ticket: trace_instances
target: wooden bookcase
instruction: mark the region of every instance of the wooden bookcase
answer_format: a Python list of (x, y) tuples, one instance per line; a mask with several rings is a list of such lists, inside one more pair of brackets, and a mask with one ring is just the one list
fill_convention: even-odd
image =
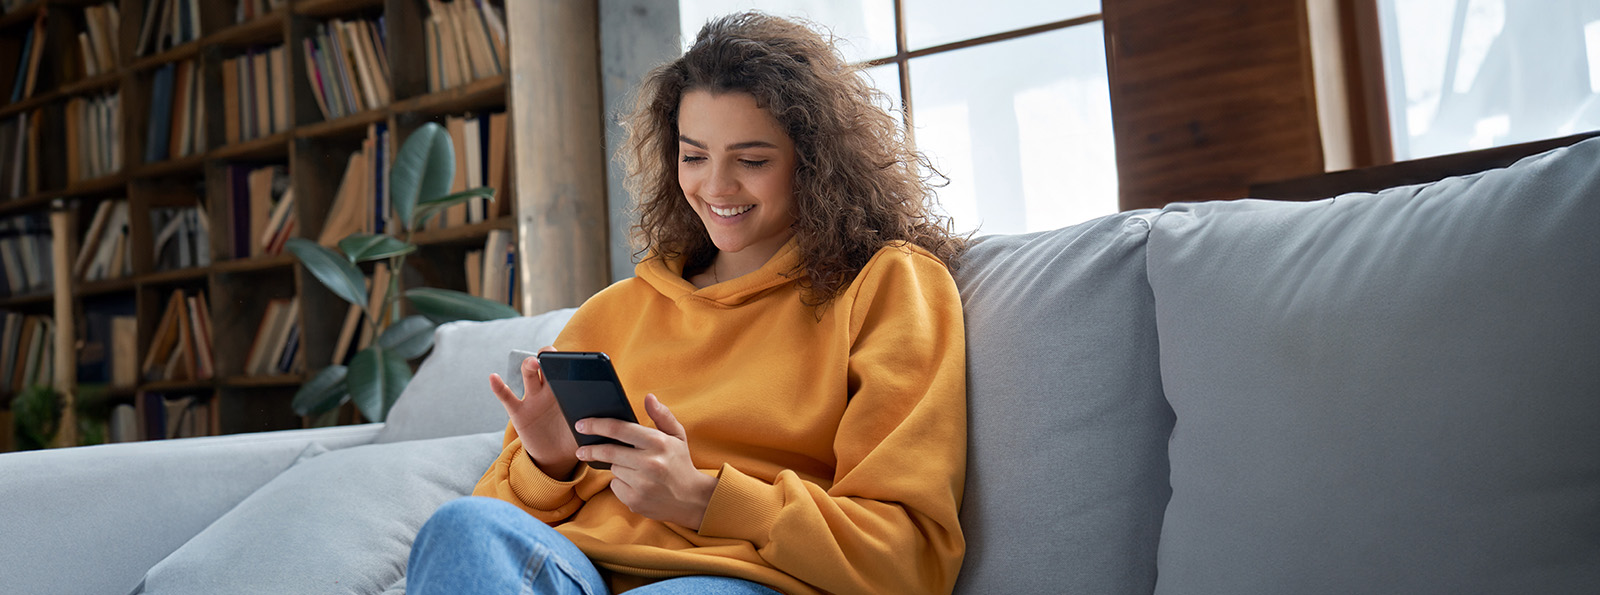
[[(148, 55), (136, 55), (141, 23), (149, 0), (116, 0), (122, 23), (118, 40), (121, 63), (100, 76), (85, 76), (76, 35), (85, 29), (85, 0), (38, 0), (0, 16), (0, 37), (24, 34), (43, 10), (49, 32), (33, 96), (10, 104), (10, 88), (0, 93), (0, 121), (43, 108), (37, 192), (0, 202), (0, 218), (50, 211), (52, 203), (65, 204), (70, 216), (69, 252), (74, 256), (100, 201), (127, 198), (132, 275), (103, 281), (58, 280), (56, 286), (70, 292), (70, 312), (58, 312), (50, 290), (0, 298), (0, 310), (72, 317), (72, 335), (55, 338), (77, 344), (83, 339), (85, 311), (109, 303), (131, 304), (138, 321), (137, 361), (142, 363), (170, 295), (177, 290), (204, 291), (211, 317), (215, 378), (195, 381), (151, 382), (141, 379), (137, 386), (108, 389), (101, 398), (108, 404), (135, 403), (143, 420), (146, 394), (194, 395), (211, 403), (203, 428), (210, 435), (294, 428), (310, 423), (292, 412), (290, 402), (300, 383), (329, 362), (348, 305), (321, 286), (290, 254), (231, 259), (226, 172), (233, 165), (284, 165), (296, 198), (297, 237), (318, 238), (350, 155), (360, 148), (369, 124), (386, 123), (396, 151), (421, 124), (469, 112), (510, 110), (508, 75), (489, 76), (444, 91), (429, 92), (423, 44), (429, 0), (288, 0), (283, 7), (243, 23), (235, 23), (236, 1), (199, 0), (199, 40)], [(394, 101), (384, 106), (325, 122), (308, 79), (302, 42), (329, 18), (383, 18)], [(221, 63), (249, 48), (280, 45), (287, 49), (288, 129), (231, 145), (224, 141)], [(152, 162), (144, 161), (153, 73), (164, 65), (190, 59), (204, 72), (205, 150), (189, 156)], [(518, 222), (514, 158), (507, 157), (509, 182), (493, 204), (503, 214), (482, 222), (420, 232), (412, 239), (423, 248), (409, 258), (402, 284), (466, 290), (463, 261), (466, 251), (482, 247), (491, 229), (514, 230)], [(88, 180), (69, 180), (64, 111), (69, 101), (113, 91), (120, 94), (119, 170)], [(245, 376), (244, 363), (267, 303), (274, 298), (299, 296), (301, 374)], [(203, 205), (210, 225), (209, 265), (176, 270), (156, 271), (151, 209)], [(359, 415), (347, 404), (340, 423), (358, 423)], [(0, 45), (0, 63), (18, 61)], [(507, 131), (507, 150), (515, 155), (514, 135)], [(506, 0), (488, 0), (504, 12)], [(0, 410), (11, 399), (0, 393)]]

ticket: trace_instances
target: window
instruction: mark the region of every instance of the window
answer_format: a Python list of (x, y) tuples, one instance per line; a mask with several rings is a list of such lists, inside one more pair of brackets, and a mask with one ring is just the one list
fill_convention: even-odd
[(1378, 18), (1395, 160), (1407, 160), (1556, 137), (1600, 129), (1600, 1), (1585, 0), (1378, 0)]
[(937, 190), (942, 208), (954, 218), (957, 230), (990, 234), (1047, 231), (1117, 211), (1117, 180), (1103, 34), (1098, 0), (1011, 0), (983, 2), (964, 0), (786, 0), (775, 1), (679, 0), (683, 39), (686, 45), (708, 19), (748, 8), (820, 22), (842, 40), (846, 59), (868, 65), (866, 76), (904, 109), (914, 141), (950, 182)]

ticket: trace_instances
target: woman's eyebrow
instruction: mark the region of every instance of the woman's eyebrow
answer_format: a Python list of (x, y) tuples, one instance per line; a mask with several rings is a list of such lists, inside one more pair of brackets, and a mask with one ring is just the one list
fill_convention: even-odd
[[(737, 143), (727, 146), (725, 150), (738, 150), (752, 148), (778, 148), (775, 144), (765, 141), (756, 140)], [(679, 141), (701, 149), (706, 149), (707, 147), (705, 143), (690, 138), (684, 135), (679, 135)]]

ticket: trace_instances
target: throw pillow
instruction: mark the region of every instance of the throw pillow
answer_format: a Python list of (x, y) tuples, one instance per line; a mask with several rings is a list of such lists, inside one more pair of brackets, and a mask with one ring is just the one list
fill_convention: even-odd
[(148, 571), (136, 594), (283, 593), (374, 594), (391, 587), (403, 576), (411, 544), (425, 520), (444, 502), (467, 495), (501, 449), (502, 433), (491, 432), (438, 439), (358, 446), (304, 457)]
[(1173, 205), (1156, 220), (1149, 242), (1149, 280), (1154, 289), (1163, 384), (1177, 418), (1170, 445), (1172, 495), (1160, 538), (1158, 593), (1590, 593), (1600, 581), (1600, 199), (1600, 140), (1591, 140), (1480, 174), (1309, 203), (1251, 201)]
[(396, 402), (375, 442), (384, 443), (504, 430), (509, 417), (489, 388), (488, 378), (491, 373), (504, 373), (503, 363), (509, 350), (515, 348), (534, 351), (553, 342), (575, 310), (570, 308), (547, 312), (539, 315), (481, 322), (461, 321), (441, 325), (435, 332), (433, 349)]
[(1152, 296), (1145, 278), (1145, 247), (1149, 210), (1112, 215), (1072, 227), (1033, 234), (982, 238), (970, 249), (956, 275), (964, 306), (967, 347), (969, 432), (968, 471), (961, 520), (968, 548), (956, 591), (962, 593), (1149, 593), (1155, 582), (1157, 537), (1168, 492), (1166, 446), (1173, 416), (1161, 392)]

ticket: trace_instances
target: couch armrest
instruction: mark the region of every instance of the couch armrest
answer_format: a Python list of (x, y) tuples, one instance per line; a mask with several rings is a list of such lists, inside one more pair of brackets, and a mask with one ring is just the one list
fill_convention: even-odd
[(136, 585), (147, 570), (286, 468), (312, 443), (333, 450), (372, 442), (383, 424), (365, 425), (120, 444), (0, 454), (0, 534), (0, 567), (7, 570), (6, 590), (14, 592), (124, 593)]

